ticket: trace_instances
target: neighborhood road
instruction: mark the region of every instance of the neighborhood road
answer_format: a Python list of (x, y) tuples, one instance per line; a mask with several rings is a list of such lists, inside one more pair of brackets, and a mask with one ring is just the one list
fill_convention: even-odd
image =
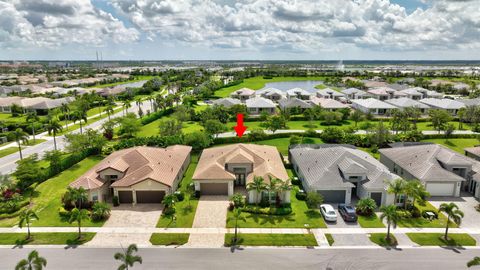
[[(132, 269), (204, 269), (208, 270), (219, 269), (299, 269), (331, 270), (344, 269), (392, 269), (439, 270), (466, 269), (466, 263), (474, 257), (480, 255), (480, 250), (455, 250), (438, 248), (426, 249), (407, 249), (401, 250), (376, 248), (372, 249), (264, 249), (250, 248), (232, 251), (226, 248), (215, 249), (187, 248), (150, 248), (148, 249), (139, 249), (138, 253), (143, 259), (143, 265), (136, 264)], [(122, 249), (76, 248), (37, 248), (38, 253), (48, 261), (46, 269), (52, 270), (59, 269), (115, 269), (119, 266), (119, 262), (113, 259), (113, 254)], [(0, 249), (0, 269), (13, 269), (17, 262), (27, 256), (31, 249)]]

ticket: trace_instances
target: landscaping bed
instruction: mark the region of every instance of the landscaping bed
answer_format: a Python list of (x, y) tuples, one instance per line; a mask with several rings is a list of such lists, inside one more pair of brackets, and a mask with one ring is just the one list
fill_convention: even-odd
[(90, 241), (95, 235), (95, 233), (82, 233), (82, 239), (80, 240), (77, 239), (79, 233), (73, 232), (69, 233), (31, 233), (31, 239), (27, 241), (26, 239), (27, 233), (4, 233), (0, 234), (0, 245), (79, 245), (84, 244)]
[[(420, 211), (421, 213), (425, 211), (431, 211), (439, 214), (438, 215), (438, 219), (429, 220), (425, 218), (421, 217), (416, 217), (402, 218), (396, 223), (400, 227), (404, 227), (413, 228), (417, 227), (426, 228), (442, 228), (446, 227), (447, 219), (445, 215), (437, 212), (439, 211), (432, 205), (428, 201), (424, 206), (416, 204), (416, 206)], [(450, 225), (451, 228), (455, 228), (459, 226), (451, 222)]]
[(189, 234), (187, 233), (153, 233), (150, 239), (150, 242), (154, 245), (182, 245), (187, 243), (189, 239)]
[[(237, 245), (252, 246), (318, 246), (317, 242), (313, 234), (238, 234), (238, 240)], [(225, 234), (225, 246), (231, 246), (235, 234)]]
[(469, 235), (460, 233), (456, 234), (454, 233), (448, 234), (449, 239), (448, 241), (443, 238), (445, 234), (441, 233), (406, 233), (410, 240), (422, 246), (476, 246), (476, 240)]

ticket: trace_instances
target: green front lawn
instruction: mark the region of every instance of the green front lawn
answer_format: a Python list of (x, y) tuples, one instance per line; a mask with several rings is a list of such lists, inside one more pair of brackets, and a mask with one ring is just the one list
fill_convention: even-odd
[[(198, 204), (198, 200), (193, 198), (190, 201), (186, 195), (184, 201), (176, 203), (176, 221), (172, 223), (172, 219), (170, 217), (163, 215), (158, 219), (157, 227), (166, 228), (164, 227), (177, 228), (191, 228), (192, 226), (196, 210)], [(184, 192), (192, 182), (192, 177), (196, 167), (198, 163), (199, 155), (197, 154), (191, 154), (191, 161), (180, 184), (179, 190)]]
[(397, 243), (397, 241), (393, 234), (390, 234), (390, 238), (391, 238), (390, 242), (387, 242), (386, 237), (387, 234), (385, 233), (373, 233), (369, 235), (370, 242), (371, 241), (380, 246), (395, 246)]
[[(137, 136), (142, 137), (146, 137), (159, 135), (159, 125), (161, 120), (171, 118), (169, 117), (163, 117), (161, 118), (156, 120), (146, 125), (142, 126), (140, 131), (138, 132)], [(196, 131), (203, 131), (203, 127), (197, 122), (192, 121), (188, 121), (186, 122), (182, 122), (182, 132), (185, 133), (190, 133)]]
[(182, 245), (187, 243), (189, 239), (189, 234), (187, 233), (153, 233), (150, 239), (150, 242), (154, 245)]
[[(313, 234), (238, 234), (238, 240), (237, 245), (250, 246), (318, 246), (317, 242)], [(234, 234), (225, 234), (225, 246), (231, 246), (234, 238)]]
[(375, 213), (374, 215), (370, 216), (362, 216), (358, 215), (358, 222), (362, 228), (384, 228), (385, 226)]
[[(444, 214), (440, 213), (438, 215), (438, 219), (434, 219), (431, 221), (422, 217), (416, 218), (403, 218), (398, 221), (397, 224), (400, 227), (409, 227), (413, 228), (417, 227), (428, 228), (442, 228), (446, 227), (447, 218)], [(416, 205), (422, 213), (425, 210), (429, 210), (435, 212), (439, 212), (436, 208), (428, 202), (426, 202), (425, 207), (417, 204)], [(459, 227), (455, 224), (451, 222), (450, 227), (453, 228)]]
[(447, 241), (443, 238), (445, 234), (441, 233), (406, 233), (410, 240), (422, 246), (476, 246), (476, 240), (467, 234), (458, 233), (454, 233), (448, 234), (449, 240)]
[(95, 233), (82, 233), (82, 239), (80, 240), (77, 239), (79, 233), (69, 233), (31, 233), (31, 239), (27, 241), (26, 239), (27, 233), (4, 233), (0, 234), (0, 245), (80, 245), (89, 242), (95, 235)]
[(10, 147), (0, 150), (0, 158), (6, 156), (7, 156), (14, 153), (18, 152), (18, 147)]

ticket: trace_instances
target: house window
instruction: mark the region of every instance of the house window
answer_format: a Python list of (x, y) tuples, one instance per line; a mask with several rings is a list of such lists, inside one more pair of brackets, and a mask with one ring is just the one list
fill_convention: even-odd
[(276, 192), (264, 191), (262, 193), (262, 199), (264, 200), (268, 200), (266, 201), (270, 200), (270, 203), (272, 203), (276, 201), (276, 196), (277, 196)]
[(98, 195), (93, 195), (92, 197), (92, 201), (97, 202), (98, 200)]
[(403, 204), (405, 201), (405, 195), (401, 194), (403, 195), (398, 195), (395, 203), (398, 204)]
[(358, 180), (359, 178), (359, 176), (349, 176), (349, 180)]

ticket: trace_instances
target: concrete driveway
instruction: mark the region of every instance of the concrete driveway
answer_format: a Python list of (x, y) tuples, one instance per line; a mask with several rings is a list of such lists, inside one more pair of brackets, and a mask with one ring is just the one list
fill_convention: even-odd
[(332, 236), (334, 240), (333, 246), (366, 246), (375, 245), (370, 240), (367, 234), (332, 234)]
[(325, 224), (326, 222), (328, 228), (358, 228), (362, 227), (357, 223), (359, 222), (345, 222), (338, 211), (338, 204), (331, 204), (335, 210), (335, 211), (337, 214), (337, 222), (331, 222), (325, 221)]
[(459, 209), (464, 212), (465, 216), (462, 220), (461, 228), (467, 228), (480, 229), (480, 212), (476, 211), (474, 207), (478, 205), (479, 201), (469, 194), (463, 193), (462, 192), (462, 196), (457, 198), (451, 197), (434, 197), (429, 199), (429, 202), (438, 209), (442, 203), (446, 203), (453, 202), (458, 205)]

